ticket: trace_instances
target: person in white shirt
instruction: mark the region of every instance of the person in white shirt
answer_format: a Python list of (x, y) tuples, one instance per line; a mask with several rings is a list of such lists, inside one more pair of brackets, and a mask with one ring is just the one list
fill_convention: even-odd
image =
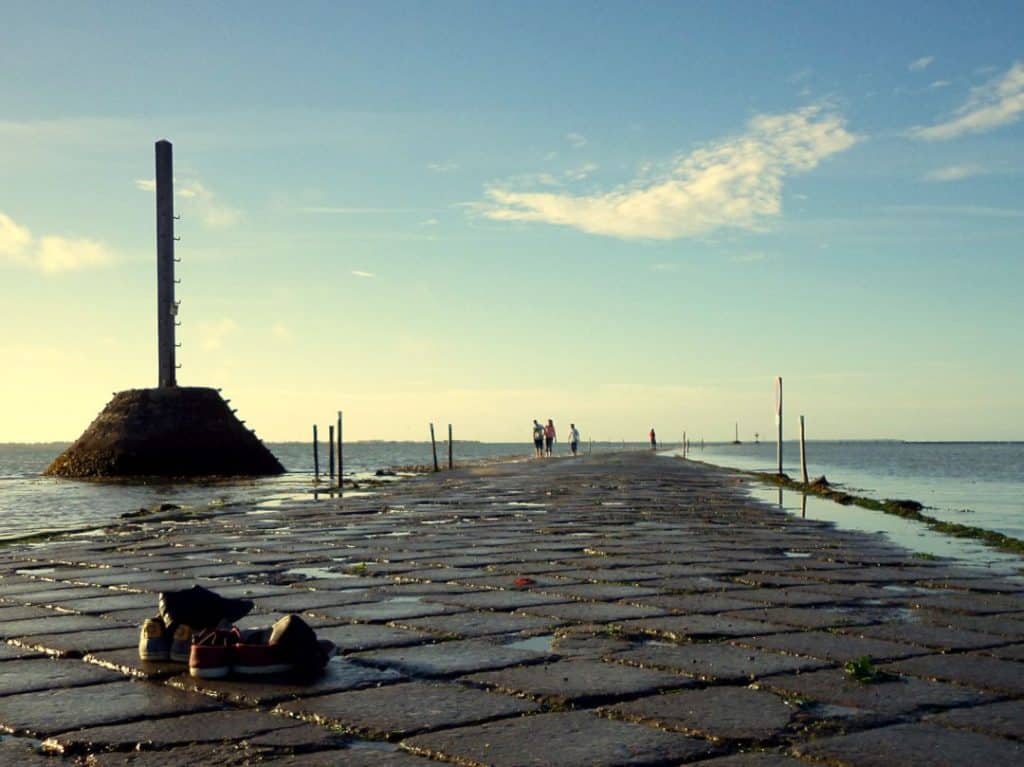
[(569, 437), (570, 449), (573, 456), (577, 456), (578, 445), (580, 438), (580, 434), (578, 430), (575, 426), (575, 423), (570, 425)]

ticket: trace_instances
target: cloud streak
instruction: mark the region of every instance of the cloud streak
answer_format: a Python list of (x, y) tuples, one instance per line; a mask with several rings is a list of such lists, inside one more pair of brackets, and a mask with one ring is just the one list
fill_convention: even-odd
[[(175, 179), (175, 196), (180, 202), (180, 206), (188, 215), (193, 215), (206, 227), (212, 229), (220, 229), (232, 227), (241, 220), (242, 215), (240, 210), (223, 204), (217, 198), (213, 191), (196, 179), (178, 184)], [(135, 184), (137, 189), (147, 192), (156, 192), (156, 183), (154, 179), (136, 179)]]
[(949, 119), (930, 126), (918, 126), (910, 130), (910, 137), (931, 141), (950, 140), (966, 134), (987, 132), (1018, 121), (1024, 110), (1024, 63), (1016, 62), (1006, 73), (972, 89), (966, 103), (957, 109)]
[(911, 71), (924, 71), (934, 60), (934, 56), (926, 56), (917, 59), (908, 65), (908, 69)]
[(983, 167), (973, 164), (963, 164), (942, 167), (931, 171), (925, 174), (924, 179), (928, 181), (939, 182), (947, 182), (960, 180), (983, 174), (985, 171)]
[(790, 113), (754, 116), (743, 134), (714, 143), (675, 160), (670, 171), (662, 178), (637, 180), (630, 186), (590, 195), (549, 192), (515, 191), (499, 184), (486, 189), (487, 200), (474, 206), (480, 214), (495, 221), (539, 222), (575, 228), (588, 233), (619, 238), (667, 240), (698, 236), (722, 228), (757, 229), (765, 220), (780, 215), (782, 187), (786, 177), (814, 169), (823, 159), (852, 147), (859, 138), (847, 131), (842, 117), (811, 106)]
[(4, 213), (0, 212), (0, 265), (7, 264), (48, 274), (55, 274), (104, 266), (113, 261), (113, 255), (104, 243), (85, 238), (72, 238), (50, 235), (35, 237), (27, 227), (21, 226)]

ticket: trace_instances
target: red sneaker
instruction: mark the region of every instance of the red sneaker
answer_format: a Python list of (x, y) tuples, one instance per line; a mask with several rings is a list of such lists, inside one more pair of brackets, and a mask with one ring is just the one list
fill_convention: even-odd
[(271, 629), (244, 631), (235, 647), (235, 657), (234, 670), (240, 675), (259, 675), (284, 673), (293, 669), (293, 664), (283, 653), (280, 644), (270, 644)]
[(191, 676), (206, 679), (224, 678), (231, 672), (235, 662), (235, 649), (239, 636), (237, 629), (213, 629), (194, 634), (189, 656), (189, 672)]

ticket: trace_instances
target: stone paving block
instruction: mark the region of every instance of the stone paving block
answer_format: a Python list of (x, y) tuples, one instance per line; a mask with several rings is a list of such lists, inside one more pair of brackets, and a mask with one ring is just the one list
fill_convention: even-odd
[(158, 680), (180, 674), (185, 667), (184, 663), (165, 661), (142, 661), (139, 657), (137, 647), (105, 649), (86, 653), (82, 658), (84, 662), (115, 671), (123, 675), (140, 679), (153, 680)]
[(965, 729), (1024, 741), (1024, 700), (1013, 700), (953, 710), (926, 719), (928, 721), (948, 728)]
[[(533, 586), (535, 590), (541, 593), (583, 600), (609, 601), (618, 600), (630, 602), (641, 597), (649, 597), (663, 593), (656, 588), (604, 583), (569, 583), (564, 581), (558, 584), (545, 586)], [(650, 604), (649, 600), (643, 599), (644, 604)]]
[(251, 763), (243, 752), (231, 745), (196, 745), (180, 747), (164, 751), (120, 752), (99, 753), (88, 756), (88, 767), (195, 767), (199, 765), (206, 767), (248, 767)]
[(404, 673), (416, 676), (437, 677), (466, 674), (482, 671), (493, 670), (521, 664), (541, 662), (550, 658), (550, 654), (516, 649), (478, 639), (469, 639), (360, 653), (346, 656), (356, 661), (379, 667), (394, 668)]
[(135, 719), (191, 713), (217, 708), (219, 704), (211, 698), (189, 694), (159, 685), (132, 681), (118, 681), (109, 683), (59, 689), (52, 689), (7, 696), (0, 707), (0, 729), (41, 737), (69, 730), (127, 721)]
[(918, 594), (911, 597), (913, 606), (925, 609), (934, 609), (980, 615), (989, 614), (1008, 613), (1024, 609), (1024, 597), (1014, 594), (972, 593), (941, 591), (930, 594)]
[(383, 749), (376, 744), (366, 747), (351, 747), (338, 751), (324, 751), (279, 758), (259, 763), (274, 767), (347, 767), (437, 767), (437, 762), (412, 755), (403, 751)]
[(451, 761), (490, 765), (494, 767), (541, 767), (556, 763), (561, 767), (627, 767), (634, 765), (670, 764), (691, 760), (709, 752), (708, 742), (686, 736), (599, 717), (587, 711), (574, 712), (543, 714), (505, 720), (422, 735), (403, 741), (402, 746), (410, 751)]
[(822, 739), (795, 745), (796, 754), (837, 764), (865, 767), (962, 767), (966, 765), (1011, 765), (1024, 763), (1024, 744), (971, 732), (949, 730), (929, 724), (901, 724), (843, 736)]
[(101, 587), (49, 583), (50, 588), (42, 591), (29, 591), (23, 592), (11, 598), (12, 601), (16, 601), (23, 604), (44, 606), (51, 605), (62, 605), (66, 602), (95, 597), (106, 597), (112, 594), (111, 590)]
[(435, 615), (444, 615), (462, 612), (464, 608), (440, 604), (433, 604), (423, 601), (410, 601), (417, 598), (406, 599), (397, 597), (386, 601), (331, 607), (322, 607), (315, 610), (316, 613), (355, 622), (377, 623)]
[(119, 610), (134, 609), (148, 607), (152, 615), (157, 613), (157, 600), (152, 594), (140, 593), (116, 592), (105, 588), (106, 595), (62, 600), (51, 602), (60, 608), (82, 614), (97, 615)]
[(4, 603), (0, 603), (0, 626), (12, 621), (52, 617), (60, 615), (56, 610), (43, 607), (23, 605), (19, 605), (3, 606)]
[[(352, 738), (336, 730), (295, 720), (290, 720), (294, 726), (284, 729), (274, 730), (246, 738), (243, 745), (248, 753), (261, 756), (300, 751), (329, 751), (347, 747)], [(281, 719), (289, 721), (288, 717), (281, 715)]]
[(830, 605), (841, 600), (808, 587), (798, 587), (794, 588), (751, 588), (730, 595), (748, 601), (771, 605), (796, 607), (818, 605)]
[(923, 709), (974, 705), (993, 701), (993, 695), (956, 685), (922, 680), (907, 676), (877, 683), (864, 683), (852, 680), (839, 670), (828, 669), (820, 671), (764, 677), (757, 682), (758, 687), (789, 696), (798, 697), (812, 703), (848, 709), (851, 716), (870, 714), (903, 715)]
[(0, 765), (8, 765), (12, 767), (53, 767), (56, 760), (52, 757), (43, 755), (38, 750), (34, 741), (18, 738), (6, 739), (0, 734)]
[(0, 643), (0, 662), (5, 661), (33, 658), (39, 658), (43, 656), (39, 651), (6, 643)]
[(646, 582), (658, 580), (663, 577), (661, 574), (647, 570), (627, 568), (599, 568), (595, 567), (582, 570), (566, 570), (563, 574), (567, 577), (583, 581), (599, 583), (632, 583), (644, 586)]
[(633, 667), (597, 660), (573, 659), (464, 676), (459, 681), (504, 692), (528, 696), (546, 703), (563, 706), (572, 704), (582, 706), (629, 697), (692, 686), (692, 680), (678, 674)]
[(91, 651), (136, 647), (139, 640), (139, 629), (132, 627), (116, 628), (33, 636), (21, 640), (15, 639), (9, 640), (27, 647), (57, 655), (79, 657)]
[(426, 597), (426, 601), (458, 606), (464, 609), (486, 609), (502, 611), (508, 611), (532, 606), (562, 603), (567, 603), (568, 599), (555, 596), (526, 591), (493, 590), (489, 591), (467, 593), (458, 595), (431, 597)]
[(122, 680), (121, 676), (113, 672), (75, 660), (58, 660), (47, 658), (11, 661), (0, 664), (0, 696), (12, 695), (20, 693), (62, 687), (70, 687)]
[(816, 670), (827, 666), (825, 662), (810, 658), (793, 656), (719, 643), (677, 645), (651, 642), (637, 648), (615, 653), (612, 657), (617, 661), (639, 666), (670, 669), (704, 681), (713, 682), (734, 682), (749, 681), (772, 674)]
[(645, 634), (666, 637), (677, 641), (723, 637), (756, 636), (793, 631), (793, 627), (783, 626), (759, 621), (713, 615), (693, 614), (651, 618), (622, 623), (623, 630), (628, 633)]
[(538, 633), (552, 630), (561, 625), (562, 621), (533, 616), (487, 611), (480, 612), (468, 612), (395, 621), (398, 625), (438, 634), (459, 637), (469, 637), (526, 632)]
[(931, 651), (919, 646), (849, 635), (826, 631), (809, 631), (758, 637), (747, 637), (734, 640), (736, 644), (843, 663), (847, 661), (867, 656), (876, 661), (892, 660), (927, 654)]
[(346, 606), (351, 604), (374, 601), (374, 597), (368, 590), (354, 595), (336, 591), (315, 591), (305, 592), (297, 591), (288, 595), (260, 598), (256, 598), (254, 610), (261, 613), (270, 613), (275, 615), (283, 613), (300, 613), (308, 611), (315, 613), (325, 613), (325, 608)]
[(701, 767), (810, 767), (810, 763), (780, 753), (768, 752), (748, 752), (725, 757), (716, 758), (700, 762)]
[(879, 622), (879, 616), (884, 612), (876, 609), (834, 607), (822, 605), (816, 607), (777, 607), (752, 609), (720, 613), (724, 617), (732, 617), (748, 620), (760, 620), (780, 625), (806, 629), (826, 629), (841, 626), (867, 625)]
[(366, 687), (393, 683), (403, 679), (402, 675), (392, 670), (382, 670), (351, 663), (337, 656), (329, 662), (323, 673), (309, 680), (295, 680), (284, 677), (207, 679), (192, 677), (187, 672), (170, 678), (166, 683), (176, 688), (190, 692), (198, 692), (221, 700), (239, 704), (264, 706), (286, 700), (359, 689)]
[(884, 666), (885, 670), (912, 675), (920, 678), (954, 682), (979, 689), (998, 691), (1024, 696), (1024, 663), (1020, 663), (977, 654), (943, 654), (921, 656), (898, 661)]
[(747, 741), (763, 741), (773, 738), (786, 728), (796, 710), (772, 693), (744, 688), (720, 687), (700, 690), (689, 690), (643, 698), (607, 708), (604, 713), (622, 719), (708, 738)]
[(424, 643), (432, 640), (432, 636), (426, 632), (409, 628), (400, 628), (377, 624), (340, 624), (314, 627), (318, 637), (333, 642), (340, 652), (344, 653), (388, 647), (397, 647)]
[(1024, 641), (1024, 621), (1015, 614), (1006, 613), (1000, 614), (974, 615), (950, 613), (945, 611), (927, 610), (919, 610), (914, 614), (922, 623), (984, 633), (1004, 637), (1009, 641)]
[(842, 633), (918, 645), (936, 650), (944, 651), (977, 649), (997, 646), (1010, 643), (1006, 637), (964, 630), (913, 623), (885, 623), (877, 625), (837, 629)]
[(57, 615), (32, 619), (16, 620), (0, 623), (0, 638), (20, 638), (29, 636), (114, 628), (123, 625), (110, 620), (91, 616), (69, 614)]
[(989, 655), (1007, 660), (1024, 661), (1024, 643), (984, 649), (977, 652)]
[(591, 602), (577, 602), (543, 605), (521, 608), (518, 612), (528, 615), (532, 615), (573, 622), (595, 623), (632, 620), (640, 618), (661, 616), (666, 614), (665, 610), (659, 608), (617, 603)]
[(347, 731), (375, 738), (397, 739), (421, 732), (519, 715), (538, 710), (538, 705), (508, 696), (447, 684), (412, 682), (371, 689), (322, 696), (281, 704), (276, 710), (321, 724), (341, 727)]
[(87, 753), (93, 751), (164, 749), (197, 743), (235, 742), (273, 731), (301, 726), (299, 722), (264, 712), (245, 710), (223, 710), (146, 720), (125, 724), (100, 726), (60, 733), (49, 737), (44, 744), (45, 748), (63, 753)]
[(707, 593), (684, 595), (675, 594), (645, 597), (636, 601), (640, 604), (660, 608), (675, 613), (716, 613), (728, 610), (750, 609), (760, 607), (759, 603), (743, 600), (741, 591), (735, 591), (724, 594)]

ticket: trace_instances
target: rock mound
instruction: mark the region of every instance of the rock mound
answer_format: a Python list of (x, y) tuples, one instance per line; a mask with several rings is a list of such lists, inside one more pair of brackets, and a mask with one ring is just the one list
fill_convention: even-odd
[(150, 389), (134, 389), (117, 393), (82, 436), (53, 461), (44, 473), (52, 476), (75, 477), (142, 477), (258, 476), (284, 473), (284, 468), (253, 432), (246, 428), (215, 389), (199, 387), (169, 387)]

